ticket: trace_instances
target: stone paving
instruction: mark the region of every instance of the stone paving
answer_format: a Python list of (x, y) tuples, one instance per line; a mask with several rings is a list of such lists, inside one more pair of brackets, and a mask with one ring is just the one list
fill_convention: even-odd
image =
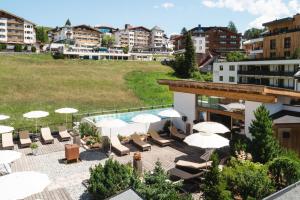
[[(30, 155), (30, 148), (18, 150), (23, 153), (22, 157), (11, 165), (13, 172), (20, 171), (30, 171), (28, 170), (36, 171), (47, 174), (51, 180), (51, 184), (46, 188), (45, 192), (58, 191), (63, 188), (73, 200), (82, 199), (89, 199), (85, 188), (81, 182), (89, 178), (89, 168), (101, 163), (102, 165), (107, 160), (107, 156), (102, 151), (88, 151), (80, 147), (80, 154), (81, 162), (66, 164), (61, 160), (65, 157), (64, 147), (63, 149), (65, 143), (60, 143), (56, 140), (54, 144), (46, 145), (42, 145), (43, 150), (36, 156)], [(147, 152), (143, 152), (142, 155), (144, 170), (148, 171), (153, 169), (157, 160), (161, 161), (163, 167), (167, 170), (173, 168), (175, 165), (174, 160), (187, 156), (185, 147), (183, 146), (177, 145), (169, 147), (160, 147), (152, 144), (152, 150)], [(137, 151), (136, 147), (135, 147), (130, 144), (127, 146), (132, 150), (130, 155), (120, 157), (113, 154), (113, 158), (124, 164), (132, 161), (133, 152)], [(199, 155), (197, 151), (192, 150), (193, 153)]]

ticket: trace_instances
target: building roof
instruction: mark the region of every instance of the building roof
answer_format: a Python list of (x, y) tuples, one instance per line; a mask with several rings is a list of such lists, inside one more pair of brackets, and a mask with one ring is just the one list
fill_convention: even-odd
[(36, 25), (36, 24), (30, 21), (16, 15), (1, 9), (0, 8), (0, 12), (4, 12), (4, 13), (12, 16), (19, 19), (30, 23), (34, 25), (35, 27)]
[(300, 199), (300, 181), (297, 182), (273, 194), (263, 199), (264, 200), (296, 200)]
[(143, 200), (143, 198), (139, 196), (139, 194), (134, 191), (134, 190), (130, 188), (112, 197), (108, 198), (108, 200), (128, 200), (126, 199), (131, 200)]
[(92, 27), (88, 25), (83, 24), (81, 25), (74, 26), (71, 28), (78, 28), (82, 27), (92, 30), (99, 32), (99, 30)]
[(150, 30), (154, 30), (163, 31), (160, 27), (156, 26), (155, 26)]
[(286, 110), (282, 110), (272, 115), (271, 118), (273, 119), (273, 123), (276, 124), (299, 124), (300, 122), (300, 113), (298, 112), (290, 111)]
[(292, 21), (295, 19), (291, 17), (285, 17), (287, 18), (277, 19), (269, 22), (263, 23), (263, 26), (269, 26), (269, 25), (281, 23), (286, 22)]
[(158, 83), (162, 85), (168, 85), (170, 90), (174, 91), (181, 92), (211, 96), (216, 96), (234, 99), (239, 99), (251, 101), (258, 101), (266, 103), (273, 103), (277, 102), (277, 97), (282, 96), (290, 97), (300, 99), (300, 92), (292, 90), (279, 88), (269, 87), (261, 85), (241, 84), (218, 83), (212, 82), (204, 82), (184, 80), (167, 80), (158, 80)]
[(228, 32), (230, 32), (237, 35), (241, 35), (242, 34), (233, 32), (226, 27), (217, 26), (203, 27), (199, 25), (199, 26), (193, 28), (188, 31), (188, 32), (197, 33), (204, 33), (211, 30), (222, 30)]
[(148, 32), (150, 32), (150, 30), (143, 26), (139, 26), (135, 27), (130, 27), (129, 30), (143, 29)]

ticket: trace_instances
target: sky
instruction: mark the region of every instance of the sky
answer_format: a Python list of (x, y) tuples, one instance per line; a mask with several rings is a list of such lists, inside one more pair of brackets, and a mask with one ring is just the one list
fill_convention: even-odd
[(92, 25), (109, 25), (118, 28), (123, 28), (125, 24), (131, 24), (135, 26), (141, 25), (150, 28), (157, 25), (164, 29), (168, 35), (172, 34), (179, 33), (183, 27), (189, 29), (199, 25), (204, 26), (227, 26), (229, 21), (233, 21), (240, 32), (244, 32), (247, 28), (260, 27), (262, 23), (276, 19), (293, 15), (300, 12), (300, 0), (0, 0), (0, 9), (8, 11), (33, 22), (39, 25), (52, 27), (63, 26), (68, 17), (73, 25), (85, 24)]

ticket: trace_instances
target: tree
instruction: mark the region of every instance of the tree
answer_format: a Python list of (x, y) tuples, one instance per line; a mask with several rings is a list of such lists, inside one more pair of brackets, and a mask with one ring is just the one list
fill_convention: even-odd
[(294, 159), (290, 157), (285, 156), (281, 156), (276, 158), (269, 163), (269, 167), (268, 167), (276, 186), (277, 190), (287, 187), (287, 186), (296, 182), (300, 179), (300, 163), (298, 159)]
[(300, 48), (296, 48), (293, 54), (292, 58), (295, 59), (300, 59)]
[(110, 159), (106, 161), (104, 167), (100, 164), (95, 167), (90, 169), (90, 176), (88, 190), (94, 197), (96, 199), (105, 199), (114, 195), (128, 188), (132, 185), (133, 181), (133, 169), (129, 165), (125, 165), (121, 164), (117, 161), (115, 161), (111, 159)]
[(195, 50), (194, 45), (191, 34), (189, 32), (186, 36), (185, 41), (185, 45), (184, 62), (185, 66), (184, 67), (186, 72), (186, 76), (189, 77), (191, 76), (191, 73), (196, 69), (194, 68), (196, 63), (195, 58)]
[(256, 111), (254, 112), (255, 120), (252, 121), (249, 130), (253, 138), (251, 142), (251, 152), (254, 159), (254, 161), (265, 163), (272, 160), (279, 155), (280, 151), (280, 148), (278, 142), (275, 138), (273, 134), (273, 124), (271, 119), (269, 116), (269, 112), (263, 104), (262, 106), (258, 107)]
[(244, 33), (244, 38), (248, 40), (250, 39), (259, 38), (261, 34), (261, 33), (265, 31), (265, 29), (262, 29), (253, 28), (246, 30)]
[(125, 46), (127, 47), (123, 47), (123, 51), (126, 55), (129, 51), (129, 46)]
[(240, 61), (245, 59), (245, 54), (242, 53), (237, 51), (233, 51), (235, 52), (231, 52), (226, 55), (226, 60), (229, 62), (235, 62)]
[(68, 18), (65, 24), (65, 26), (71, 26), (71, 23), (69, 19)]
[(263, 165), (258, 163), (254, 163), (248, 160), (244, 161), (239, 161), (233, 157), (228, 166), (223, 168), (222, 175), (225, 181), (226, 179), (227, 188), (232, 192), (233, 196), (239, 196), (243, 199), (262, 199), (275, 191), (272, 181), (269, 176), (267, 168)]
[(232, 199), (231, 196), (231, 192), (226, 190), (226, 186), (225, 182), (221, 180), (221, 174), (218, 166), (219, 164), (219, 160), (217, 154), (213, 153), (211, 157), (212, 162), (212, 166), (208, 172), (206, 173), (203, 185), (203, 195), (205, 200), (227, 200)]
[(35, 48), (37, 47), (33, 46), (31, 48), (31, 52), (35, 53), (37, 49)]
[(6, 50), (7, 47), (6, 44), (0, 44), (0, 52), (2, 50)]
[(227, 28), (231, 31), (235, 33), (238, 33), (238, 31), (233, 21), (229, 21), (228, 27)]
[(46, 27), (40, 26), (39, 25), (36, 29), (36, 37), (37, 41), (41, 42), (42, 43), (47, 43), (49, 40), (47, 32), (48, 31), (44, 28)]
[(22, 52), (22, 45), (18, 44), (17, 43), (14, 47), (14, 51), (17, 52)]
[(114, 36), (104, 35), (102, 39), (102, 46), (109, 48), (109, 47), (113, 46), (113, 45), (115, 41), (115, 37)]
[(172, 182), (168, 182), (168, 176), (167, 174), (162, 167), (160, 162), (158, 161), (157, 160), (155, 167), (155, 168), (152, 173), (149, 172), (145, 173), (144, 182), (145, 183), (140, 184), (135, 188), (138, 193), (145, 199), (158, 200), (191, 200), (191, 196), (189, 195), (181, 196), (178, 190), (181, 185), (179, 184), (173, 184)]
[(181, 35), (185, 35), (187, 32), (187, 30), (184, 26), (181, 31)]

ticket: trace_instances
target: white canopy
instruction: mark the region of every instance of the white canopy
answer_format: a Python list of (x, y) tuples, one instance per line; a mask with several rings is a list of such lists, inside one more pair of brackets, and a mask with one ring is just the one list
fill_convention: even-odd
[(181, 116), (179, 112), (173, 109), (166, 109), (168, 110), (164, 110), (158, 113), (159, 116), (173, 118), (180, 118)]
[(71, 108), (62, 108), (55, 110), (56, 113), (65, 114), (71, 114), (76, 113), (79, 111), (77, 109)]
[(14, 128), (10, 126), (8, 126), (0, 125), (0, 134), (7, 133), (14, 131)]
[(0, 153), (0, 164), (7, 164), (12, 162), (20, 158), (22, 154), (20, 152), (9, 150), (1, 150)]
[(212, 134), (216, 133), (223, 134), (231, 131), (228, 128), (222, 124), (215, 122), (200, 122), (202, 123), (195, 124), (193, 127), (193, 129), (198, 131), (200, 132)]
[(148, 124), (157, 122), (161, 121), (161, 118), (155, 115), (151, 114), (139, 114), (132, 118), (132, 121), (137, 123), (141, 123)]
[(44, 111), (33, 111), (23, 114), (23, 117), (30, 119), (36, 119), (46, 117), (50, 114), (49, 113)]
[(6, 200), (10, 200), (23, 199), (34, 194), (42, 192), (50, 183), (50, 181), (47, 175), (36, 172), (29, 171), (27, 172), (18, 172), (3, 176), (0, 177), (0, 189), (1, 199)]
[(0, 115), (0, 120), (5, 120), (11, 118), (9, 116), (5, 115)]
[(216, 134), (198, 133), (194, 134), (192, 134), (188, 136), (184, 139), (184, 142), (191, 146), (193, 146), (206, 149), (207, 148), (211, 149), (220, 148), (225, 146), (229, 146), (229, 140), (223, 137)]

